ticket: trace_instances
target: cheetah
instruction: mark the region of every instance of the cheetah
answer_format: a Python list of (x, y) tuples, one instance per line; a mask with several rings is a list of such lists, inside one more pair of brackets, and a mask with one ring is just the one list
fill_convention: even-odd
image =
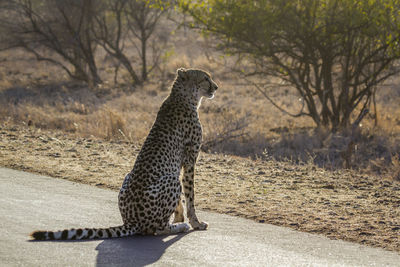
[[(170, 93), (164, 101), (158, 113), (155, 121), (138, 155), (133, 168), (126, 176), (124, 180), (118, 196), (119, 209), (122, 217), (123, 225), (117, 227), (73, 229), (57, 231), (35, 231), (30, 236), (36, 240), (58, 240), (91, 239), (129, 236), (138, 234), (149, 235), (172, 234), (189, 231), (190, 225), (184, 222), (182, 197), (182, 187), (185, 200), (188, 220), (193, 229), (206, 230), (209, 224), (202, 222), (196, 216), (194, 204), (194, 178), (195, 166), (202, 140), (202, 127), (199, 120), (198, 111), (202, 98), (213, 98), (218, 86), (206, 71), (195, 69), (187, 69), (179, 68)], [(174, 221), (170, 222), (171, 217), (175, 212)], [(180, 180), (181, 169), (183, 169), (182, 179)]]

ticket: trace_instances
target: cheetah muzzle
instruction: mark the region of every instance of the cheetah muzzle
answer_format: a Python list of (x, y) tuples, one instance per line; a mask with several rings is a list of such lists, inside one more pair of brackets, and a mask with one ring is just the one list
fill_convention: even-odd
[[(218, 87), (207, 72), (201, 70), (180, 68), (178, 71), (169, 96), (165, 99), (158, 113), (155, 121), (138, 155), (132, 171), (126, 175), (119, 193), (118, 200), (119, 208), (124, 225), (101, 229), (91, 228), (56, 231), (35, 231), (30, 235), (37, 240), (46, 240), (61, 239), (65, 240), (106, 238), (128, 236), (138, 234), (170, 234), (188, 231), (190, 227), (184, 220), (184, 210), (181, 197), (183, 191), (185, 200), (188, 220), (193, 229), (206, 230), (209, 224), (202, 222), (196, 216), (194, 204), (194, 178), (195, 166), (202, 140), (202, 128), (199, 120), (198, 111), (202, 97), (213, 98)], [(174, 222), (170, 224), (170, 217), (175, 213)], [(180, 181), (180, 175), (183, 168), (183, 175)]]

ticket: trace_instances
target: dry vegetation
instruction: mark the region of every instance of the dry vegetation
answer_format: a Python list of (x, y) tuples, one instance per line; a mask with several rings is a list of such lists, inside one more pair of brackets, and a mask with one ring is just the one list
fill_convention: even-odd
[[(294, 118), (281, 113), (244, 81), (229, 72), (229, 63), (208, 49), (207, 41), (195, 34), (178, 32), (173, 38), (174, 55), (161, 67), (162, 71), (154, 75), (141, 87), (131, 88), (128, 82), (113, 84), (112, 66), (105, 64), (99, 69), (102, 74), (109, 77), (104, 84), (94, 89), (70, 81), (62, 71), (46, 63), (39, 63), (31, 56), (19, 50), (0, 51), (0, 122), (1, 128), (0, 165), (118, 189), (124, 174), (130, 170), (139, 147), (148, 133), (160, 105), (165, 97), (178, 67), (202, 68), (211, 72), (220, 87), (214, 100), (204, 100), (200, 112), (205, 135), (203, 149), (210, 154), (203, 153), (200, 158), (198, 185), (198, 205), (203, 208), (250, 218), (260, 221), (289, 226), (304, 231), (321, 233), (331, 237), (354, 241), (399, 251), (400, 203), (399, 195), (400, 177), (400, 92), (397, 77), (378, 92), (378, 127), (372, 116), (367, 115), (354, 138), (354, 145), (349, 153), (350, 136), (343, 133), (334, 134), (314, 130), (312, 120), (305, 118)], [(276, 91), (271, 94), (277, 102), (290, 110), (296, 110), (299, 101), (289, 91)], [(350, 170), (344, 169), (347, 158)]]
[[(169, 86), (174, 78), (175, 71), (179, 66), (203, 68), (210, 71), (220, 85), (216, 98), (211, 101), (205, 100), (201, 107), (201, 118), (205, 133), (203, 151), (215, 152), (253, 158), (287, 160), (295, 162), (312, 162), (320, 167), (334, 169), (346, 167), (346, 155), (350, 168), (376, 174), (383, 174), (398, 178), (398, 161), (400, 150), (400, 110), (398, 106), (400, 91), (396, 85), (397, 79), (390, 81), (390, 85), (383, 86), (378, 97), (378, 126), (370, 113), (366, 116), (355, 136), (355, 145), (349, 154), (350, 135), (345, 133), (332, 134), (322, 130), (315, 130), (312, 120), (308, 118), (293, 118), (280, 112), (252, 87), (229, 72), (229, 67), (198, 51), (207, 49), (204, 42), (193, 51), (187, 43), (177, 40), (176, 55), (163, 67), (166, 71), (154, 77), (143, 86), (132, 89), (126, 84), (113, 84), (112, 79), (95, 89), (89, 89), (85, 85), (69, 81), (63, 72), (48, 64), (36, 62), (34, 58), (18, 50), (0, 52), (0, 111), (1, 121), (10, 121), (17, 124), (31, 125), (45, 129), (58, 129), (86, 137), (94, 136), (108, 140), (144, 141), (160, 105), (169, 92)], [(288, 91), (276, 91), (271, 94), (278, 103), (287, 109), (295, 110), (299, 104), (295, 96)], [(183, 56), (178, 55), (179, 51), (183, 51)], [(103, 70), (108, 70), (106, 65)]]
[[(399, 238), (400, 228), (400, 183), (392, 180), (363, 174), (350, 170), (328, 171), (311, 164), (295, 165), (289, 162), (254, 160), (220, 154), (211, 154), (201, 153), (196, 168), (196, 206), (202, 209), (248, 218), (259, 222), (285, 226), (298, 230), (325, 235), (332, 239), (341, 239), (400, 252), (400, 242)], [(0, 127), (0, 166), (28, 171), (116, 190), (121, 186), (125, 173), (129, 172), (140, 148), (140, 143), (121, 141), (106, 141), (95, 138), (82, 138), (60, 131), (39, 129), (34, 127), (18, 127), (2, 123)]]

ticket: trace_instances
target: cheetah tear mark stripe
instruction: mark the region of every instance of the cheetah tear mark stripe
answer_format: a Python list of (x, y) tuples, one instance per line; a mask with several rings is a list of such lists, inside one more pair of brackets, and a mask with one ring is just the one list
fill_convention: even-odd
[(130, 236), (136, 233), (135, 229), (126, 225), (121, 226), (106, 228), (95, 228), (73, 229), (68, 229), (60, 231), (34, 231), (30, 236), (35, 240), (71, 240), (94, 239), (100, 239), (98, 238), (104, 239), (108, 238)]

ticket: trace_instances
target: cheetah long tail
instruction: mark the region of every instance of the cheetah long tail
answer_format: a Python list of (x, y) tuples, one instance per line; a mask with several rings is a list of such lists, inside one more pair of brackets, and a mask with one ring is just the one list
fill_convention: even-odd
[(135, 234), (135, 230), (127, 225), (123, 225), (121, 226), (105, 228), (95, 228), (73, 229), (69, 229), (58, 231), (52, 232), (54, 231), (34, 231), (29, 235), (35, 240), (71, 240), (94, 239), (99, 239), (99, 238), (103, 239), (115, 237), (119, 237), (130, 236)]

